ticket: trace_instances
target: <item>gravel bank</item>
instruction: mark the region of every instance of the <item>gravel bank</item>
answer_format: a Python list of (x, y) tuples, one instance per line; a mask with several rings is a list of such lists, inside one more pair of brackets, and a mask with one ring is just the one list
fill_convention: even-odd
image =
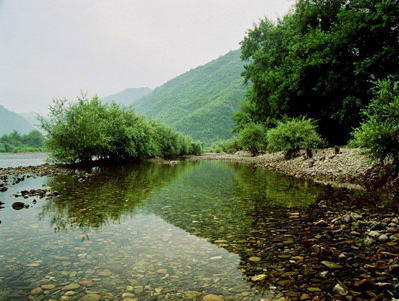
[(335, 154), (334, 148), (314, 150), (314, 157), (308, 160), (303, 153), (298, 157), (290, 160), (285, 160), (282, 152), (270, 154), (266, 154), (255, 157), (250, 156), (250, 154), (243, 152), (239, 152), (235, 154), (217, 153), (206, 153), (200, 156), (195, 156), (190, 159), (194, 160), (210, 160), (233, 161), (253, 164), (296, 177), (311, 179), (317, 182), (328, 183), (337, 185), (354, 186), (367, 188), (369, 181), (368, 177), (372, 170), (373, 165), (367, 161), (365, 157), (361, 155), (358, 149), (341, 148), (339, 153)]

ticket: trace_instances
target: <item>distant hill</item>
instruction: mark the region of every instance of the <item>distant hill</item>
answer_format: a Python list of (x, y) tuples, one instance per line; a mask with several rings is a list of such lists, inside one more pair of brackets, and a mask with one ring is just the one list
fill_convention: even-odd
[(151, 89), (147, 87), (142, 87), (144, 88), (129, 88), (122, 91), (122, 92), (101, 98), (101, 100), (105, 101), (106, 102), (112, 102), (112, 101), (125, 105), (130, 105), (137, 101), (138, 100), (152, 92), (152, 89)]
[(36, 113), (32, 113), (34, 112), (30, 113), (19, 113), (19, 115), (23, 117), (26, 120), (34, 127), (38, 128), (40, 127), (40, 123), (37, 119), (37, 117)]
[(4, 107), (0, 105), (0, 135), (8, 134), (15, 130), (22, 134), (24, 134), (28, 133), (33, 130), (34, 130), (34, 127), (24, 118), (20, 115), (14, 112), (8, 110)]
[(238, 109), (239, 103), (245, 93), (246, 89), (242, 83), (241, 74), (243, 70), (243, 65), (240, 59), (240, 50), (229, 52), (229, 53), (207, 64), (189, 71), (169, 81), (138, 101), (134, 105), (134, 109), (138, 112), (148, 117), (161, 120), (178, 130), (191, 136), (196, 139), (209, 144), (216, 141), (227, 139), (231, 137), (234, 124), (231, 118), (233, 113)]
[(38, 114), (33, 112), (28, 112), (30, 113), (19, 113), (19, 115), (23, 117), (26, 120), (36, 129), (43, 133), (46, 132), (41, 128), (40, 123), (37, 119)]

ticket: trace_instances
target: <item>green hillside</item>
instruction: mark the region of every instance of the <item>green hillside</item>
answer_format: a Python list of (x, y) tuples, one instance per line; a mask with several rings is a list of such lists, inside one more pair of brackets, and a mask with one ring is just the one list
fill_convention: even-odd
[(101, 100), (107, 102), (111, 102), (113, 101), (119, 103), (123, 105), (128, 105), (132, 104), (138, 100), (152, 92), (152, 89), (151, 89), (147, 87), (142, 87), (144, 88), (130, 88), (126, 89), (121, 92), (105, 97), (101, 98)]
[(215, 141), (227, 139), (233, 136), (231, 132), (234, 124), (231, 118), (233, 113), (238, 109), (239, 103), (243, 97), (246, 90), (242, 83), (241, 74), (243, 70), (243, 65), (240, 59), (240, 50), (229, 52), (229, 53), (207, 64), (189, 71), (169, 81), (135, 103), (134, 106), (135, 110), (151, 118), (159, 119), (176, 129), (196, 139), (209, 144)]
[(15, 130), (22, 134), (26, 134), (34, 130), (34, 128), (28, 121), (18, 114), (14, 112), (8, 110), (4, 107), (0, 105), (0, 135), (9, 134), (13, 131)]

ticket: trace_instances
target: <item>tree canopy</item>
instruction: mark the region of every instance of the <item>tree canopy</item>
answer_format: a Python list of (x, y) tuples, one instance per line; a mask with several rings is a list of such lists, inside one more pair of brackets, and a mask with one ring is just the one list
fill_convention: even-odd
[(101, 102), (96, 96), (91, 99), (82, 96), (75, 102), (69, 102), (63, 99), (54, 101), (54, 103), (50, 108), (49, 118), (41, 118), (42, 126), (47, 133), (46, 145), (52, 156), (57, 161), (71, 163), (82, 163), (95, 160), (118, 161), (140, 160), (155, 157), (165, 157), (178, 156), (201, 152), (200, 144), (195, 143), (188, 137), (175, 131), (160, 123), (147, 120), (133, 111), (114, 103), (109, 104)]
[(360, 111), (367, 106), (373, 96), (371, 91), (372, 81), (383, 79), (390, 75), (397, 79), (399, 75), (399, 2), (394, 0), (300, 0), (296, 4), (294, 10), (276, 23), (265, 19), (248, 32), (242, 43), (242, 58), (246, 63), (243, 75), (246, 81), (250, 83), (246, 99), (253, 107), (246, 106), (246, 112), (236, 115), (236, 121), (246, 123), (249, 115), (252, 122), (261, 122), (267, 125), (285, 116), (293, 117), (306, 116), (317, 120), (321, 134), (327, 138), (330, 143), (344, 143), (349, 139), (352, 128), (358, 126), (360, 121)]

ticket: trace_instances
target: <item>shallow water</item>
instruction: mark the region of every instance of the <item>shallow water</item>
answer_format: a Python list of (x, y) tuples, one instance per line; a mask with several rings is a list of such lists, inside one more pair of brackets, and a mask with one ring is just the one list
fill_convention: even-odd
[(48, 154), (46, 153), (0, 153), (0, 168), (12, 167), (27, 166), (35, 166), (40, 165), (46, 163), (47, 157), (48, 159)]
[[(30, 294), (34, 300), (58, 299), (67, 294), (72, 301), (88, 294), (96, 294), (104, 300), (117, 300), (134, 295), (139, 300), (200, 300), (207, 294), (223, 295), (227, 300), (258, 300), (269, 297), (280, 297), (289, 293), (296, 298), (306, 289), (292, 283), (298, 274), (303, 274), (300, 257), (309, 252), (301, 241), (303, 226), (289, 218), (299, 210), (310, 210), (317, 201), (344, 198), (374, 209), (378, 198), (358, 191), (343, 192), (276, 174), (260, 168), (235, 163), (205, 162), (186, 162), (177, 165), (145, 164), (95, 170), (87, 179), (65, 175), (53, 177), (30, 178), (12, 187), (0, 195), (5, 208), (0, 210), (0, 300), (25, 300)], [(30, 205), (27, 209), (15, 210), (10, 206), (15, 200), (14, 194), (26, 189), (39, 188), (45, 186), (59, 193), (57, 197), (40, 199), (33, 197), (21, 200)], [(315, 279), (313, 285), (329, 287), (336, 283)], [(46, 289), (32, 290), (46, 284), (53, 284)], [(279, 287), (283, 278), (289, 281)], [(352, 270), (355, 275), (363, 272)]]

